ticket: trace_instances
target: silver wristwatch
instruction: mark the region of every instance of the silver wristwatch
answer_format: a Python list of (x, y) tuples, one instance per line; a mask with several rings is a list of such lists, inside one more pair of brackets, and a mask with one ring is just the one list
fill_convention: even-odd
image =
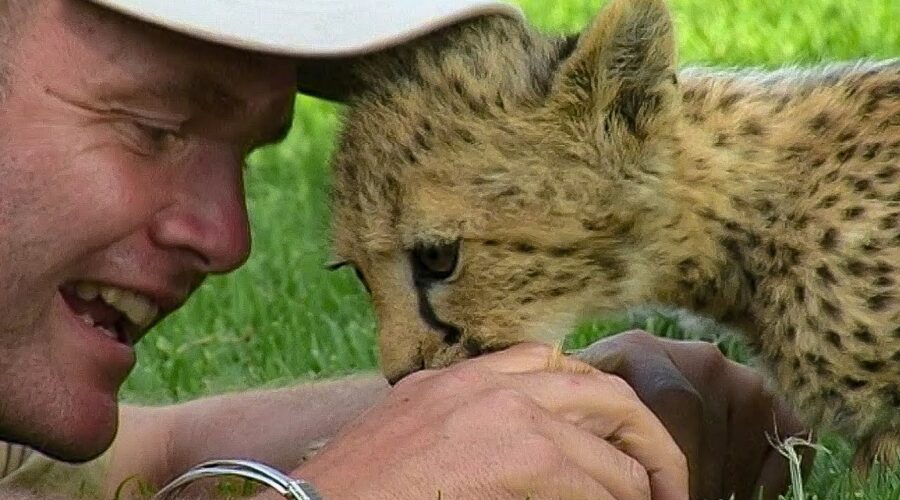
[(206, 478), (227, 476), (238, 477), (260, 483), (275, 490), (288, 500), (323, 500), (316, 490), (307, 482), (299, 479), (294, 479), (271, 467), (261, 463), (245, 460), (214, 460), (197, 465), (165, 486), (154, 496), (152, 500), (176, 500), (180, 492), (190, 484), (198, 480)]

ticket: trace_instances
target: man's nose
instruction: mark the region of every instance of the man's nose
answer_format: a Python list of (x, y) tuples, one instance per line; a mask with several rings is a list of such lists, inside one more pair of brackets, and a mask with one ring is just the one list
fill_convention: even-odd
[(251, 243), (243, 180), (242, 159), (239, 155), (211, 152), (200, 157), (171, 187), (174, 191), (170, 194), (175, 201), (157, 214), (151, 230), (151, 237), (157, 245), (186, 252), (194, 268), (204, 273), (221, 273), (233, 270), (245, 262), (249, 255)]

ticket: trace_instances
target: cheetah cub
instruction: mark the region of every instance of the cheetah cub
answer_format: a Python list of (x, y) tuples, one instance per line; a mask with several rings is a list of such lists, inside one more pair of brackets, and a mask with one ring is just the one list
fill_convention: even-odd
[(494, 15), (449, 28), (408, 47), (368, 58), (354, 75), (365, 88), (352, 97), (341, 147), (335, 158), (334, 243), (339, 262), (352, 265), (367, 281), (378, 317), (382, 370), (393, 382), (417, 369), (437, 367), (525, 340), (557, 341), (586, 316), (650, 303), (688, 308), (739, 329), (755, 349), (774, 383), (811, 424), (840, 431), (857, 442), (857, 465), (864, 468), (871, 458), (897, 464), (900, 441), (900, 88), (900, 59), (768, 72), (677, 68), (671, 15), (661, 0), (613, 0), (581, 37), (566, 39), (542, 36), (515, 19)]

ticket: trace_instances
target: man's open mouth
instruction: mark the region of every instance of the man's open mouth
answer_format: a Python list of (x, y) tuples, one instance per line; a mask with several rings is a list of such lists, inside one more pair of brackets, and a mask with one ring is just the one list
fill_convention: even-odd
[(85, 282), (78, 282), (62, 286), (60, 290), (65, 302), (82, 321), (110, 338), (127, 345), (133, 345), (156, 319), (159, 313), (159, 307), (150, 299), (132, 291), (112, 286)]

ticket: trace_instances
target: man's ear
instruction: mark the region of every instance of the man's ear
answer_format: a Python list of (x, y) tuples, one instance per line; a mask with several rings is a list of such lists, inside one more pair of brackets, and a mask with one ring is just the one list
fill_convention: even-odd
[(604, 127), (608, 133), (626, 133), (641, 141), (665, 125), (677, 95), (676, 54), (673, 26), (669, 12), (663, 0), (610, 0), (589, 29), (581, 35), (571, 56), (562, 63), (550, 96), (550, 104), (557, 111), (565, 114), (568, 120), (588, 120)]

